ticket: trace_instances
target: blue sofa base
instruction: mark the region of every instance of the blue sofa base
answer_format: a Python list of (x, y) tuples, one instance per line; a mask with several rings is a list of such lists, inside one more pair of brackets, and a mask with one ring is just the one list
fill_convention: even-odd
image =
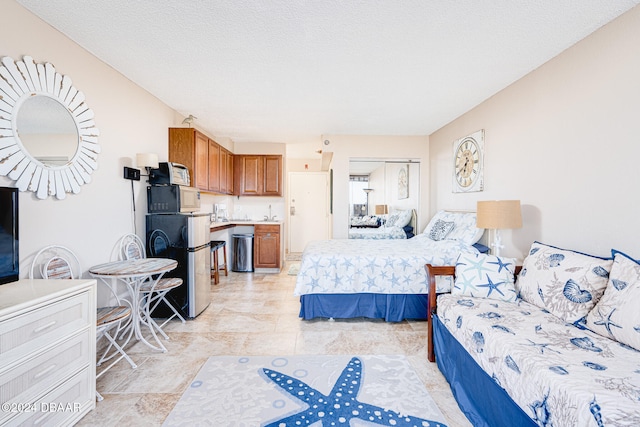
[(437, 365), (449, 383), (454, 396), (464, 414), (475, 427), (487, 427), (538, 426), (485, 371), (484, 371), (440, 321), (436, 314), (431, 317), (433, 324), (433, 335), (434, 347)]

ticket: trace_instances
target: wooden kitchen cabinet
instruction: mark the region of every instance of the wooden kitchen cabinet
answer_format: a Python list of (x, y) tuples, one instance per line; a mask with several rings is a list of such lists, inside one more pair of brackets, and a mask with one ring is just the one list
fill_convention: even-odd
[[(233, 155), (208, 136), (193, 128), (169, 128), (169, 161), (183, 164), (189, 169), (191, 182), (191, 186), (195, 187), (202, 191), (226, 194), (233, 194), (233, 174)], [(231, 157), (231, 167), (229, 162)]]
[(264, 173), (263, 184), (264, 182), (263, 195), (268, 196), (282, 196), (282, 156), (276, 155), (265, 155), (263, 161)]
[(195, 148), (193, 174), (192, 186), (197, 188), (208, 189), (208, 149), (209, 141), (207, 137), (199, 133), (196, 133), (195, 138)]
[(191, 186), (204, 191), (209, 191), (209, 138), (200, 132), (192, 128), (169, 128), (169, 148), (168, 152), (169, 161), (182, 164), (189, 169), (191, 182)]
[(227, 161), (227, 194), (234, 194), (234, 154), (230, 152), (228, 152)]
[(209, 170), (208, 177), (208, 191), (221, 192), (222, 177), (221, 148), (215, 141), (209, 139), (208, 154), (208, 166)]
[(234, 194), (241, 196), (282, 196), (282, 155), (234, 155)]
[(274, 224), (256, 224), (254, 228), (254, 269), (267, 268), (280, 269), (281, 260), (280, 251), (281, 247), (280, 244), (281, 240), (280, 225)]
[(235, 155), (234, 160), (234, 189), (236, 190), (236, 194), (244, 196), (251, 195), (256, 196), (261, 194), (261, 189), (259, 185), (261, 173), (261, 156), (257, 155)]
[(227, 194), (233, 194), (233, 154), (229, 151), (221, 147), (220, 146), (219, 173), (220, 189), (220, 193)]

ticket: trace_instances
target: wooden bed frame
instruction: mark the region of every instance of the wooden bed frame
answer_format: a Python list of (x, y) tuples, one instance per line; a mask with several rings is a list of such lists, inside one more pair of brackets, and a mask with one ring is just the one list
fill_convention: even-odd
[[(433, 345), (433, 327), (432, 316), (436, 313), (437, 307), (436, 276), (452, 276), (455, 281), (455, 266), (433, 266), (430, 264), (426, 264), (425, 267), (429, 283), (427, 320), (428, 324), (428, 360), (431, 362), (435, 362), (435, 353)], [(515, 277), (519, 274), (523, 266), (515, 266)]]

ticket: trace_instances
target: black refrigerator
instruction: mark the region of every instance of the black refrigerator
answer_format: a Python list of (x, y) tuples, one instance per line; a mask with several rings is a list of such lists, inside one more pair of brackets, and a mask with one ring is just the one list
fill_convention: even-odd
[[(163, 276), (183, 278), (183, 285), (172, 290), (168, 293), (167, 298), (174, 307), (185, 317), (194, 318), (202, 312), (210, 303), (210, 287), (211, 283), (210, 274), (210, 215), (206, 213), (195, 213), (190, 214), (172, 213), (168, 214), (147, 214), (146, 219), (147, 257), (169, 258), (178, 260), (178, 267)], [(154, 317), (168, 317), (172, 314), (166, 304), (160, 304), (153, 312)]]

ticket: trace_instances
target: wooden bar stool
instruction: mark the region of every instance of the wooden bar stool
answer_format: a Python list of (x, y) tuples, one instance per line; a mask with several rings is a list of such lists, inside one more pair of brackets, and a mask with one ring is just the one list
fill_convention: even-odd
[[(211, 275), (214, 279), (214, 284), (219, 284), (219, 271), (224, 269), (225, 276), (228, 276), (227, 258), (226, 247), (226, 241), (211, 241), (211, 251), (212, 255), (211, 268)], [(220, 266), (219, 264), (218, 253), (219, 248), (223, 250), (224, 263)]]

